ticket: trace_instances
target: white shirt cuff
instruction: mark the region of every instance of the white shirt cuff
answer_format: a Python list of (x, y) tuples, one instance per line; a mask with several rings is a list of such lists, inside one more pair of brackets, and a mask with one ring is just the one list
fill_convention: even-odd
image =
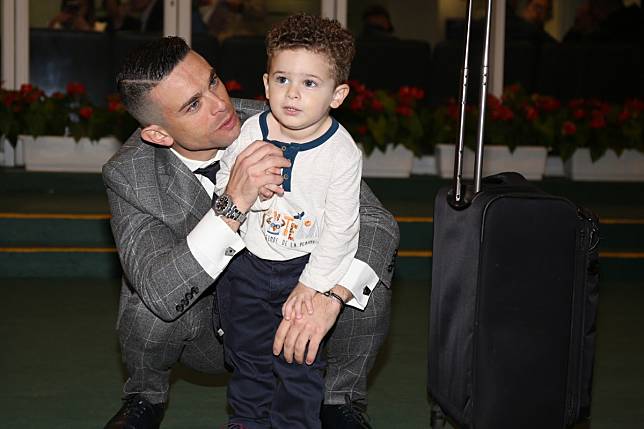
[(211, 210), (210, 210), (187, 236), (187, 243), (191, 252), (197, 261), (202, 267), (213, 279), (217, 278), (228, 264), (234, 255), (243, 249), (246, 246), (240, 236), (235, 232), (220, 218)]
[(350, 266), (348, 271), (338, 283), (350, 291), (354, 297), (345, 304), (363, 310), (368, 303), (372, 291), (379, 282), (379, 278), (369, 265), (362, 261), (354, 258)]

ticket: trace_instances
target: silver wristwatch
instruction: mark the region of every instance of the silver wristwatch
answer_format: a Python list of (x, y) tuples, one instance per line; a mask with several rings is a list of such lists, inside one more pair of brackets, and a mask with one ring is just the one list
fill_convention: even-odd
[(213, 210), (217, 216), (222, 216), (229, 219), (242, 223), (246, 220), (246, 214), (242, 213), (237, 207), (234, 203), (229, 195), (225, 193), (217, 197), (213, 204)]

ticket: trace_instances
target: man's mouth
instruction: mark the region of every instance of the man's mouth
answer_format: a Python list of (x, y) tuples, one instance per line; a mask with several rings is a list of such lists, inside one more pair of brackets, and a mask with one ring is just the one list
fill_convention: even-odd
[(235, 120), (236, 118), (234, 113), (230, 113), (230, 114), (226, 120), (216, 129), (221, 130), (231, 130), (235, 125)]

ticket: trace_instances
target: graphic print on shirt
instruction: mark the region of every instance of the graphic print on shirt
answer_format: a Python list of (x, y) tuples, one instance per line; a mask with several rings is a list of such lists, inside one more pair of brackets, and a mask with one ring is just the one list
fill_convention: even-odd
[(292, 249), (305, 250), (309, 248), (314, 247), (318, 240), (318, 226), (316, 220), (303, 211), (283, 208), (278, 205), (274, 205), (264, 212), (262, 222), (262, 230), (268, 243)]

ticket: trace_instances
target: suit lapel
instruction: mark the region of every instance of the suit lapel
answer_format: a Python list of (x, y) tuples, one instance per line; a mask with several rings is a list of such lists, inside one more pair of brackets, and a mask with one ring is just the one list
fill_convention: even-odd
[(156, 170), (160, 180), (160, 184), (167, 194), (183, 207), (193, 214), (197, 219), (201, 219), (211, 206), (211, 201), (207, 193), (195, 176), (178, 157), (176, 157), (168, 148), (156, 148)]

